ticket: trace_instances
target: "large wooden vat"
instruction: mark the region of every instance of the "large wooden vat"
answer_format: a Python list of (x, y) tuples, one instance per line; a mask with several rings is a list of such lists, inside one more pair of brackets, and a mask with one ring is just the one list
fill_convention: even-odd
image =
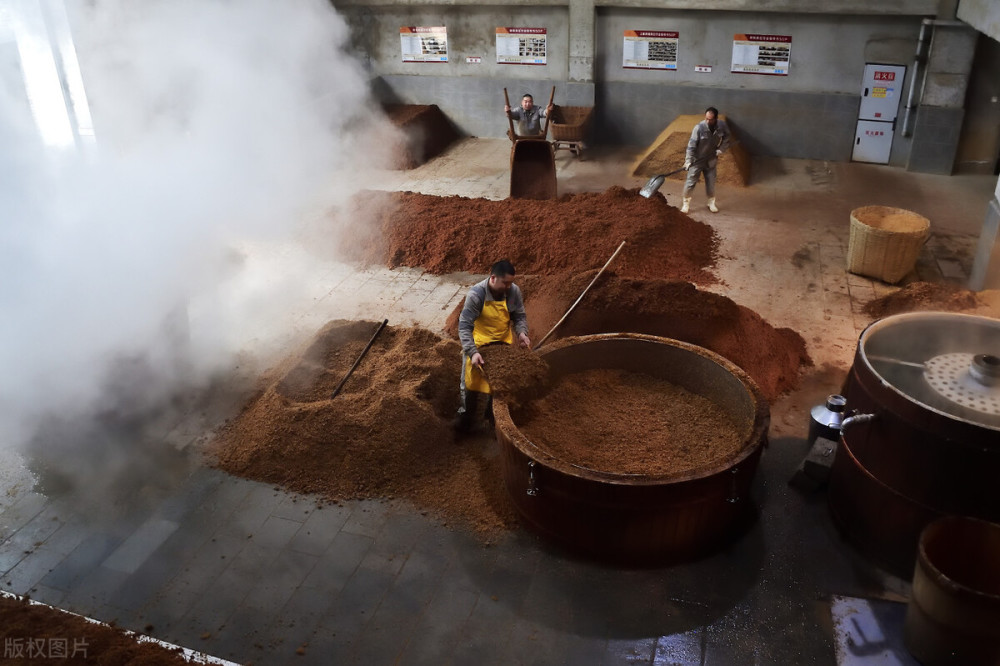
[(639, 334), (616, 333), (562, 339), (541, 352), (553, 378), (592, 369), (619, 369), (659, 377), (718, 404), (740, 425), (741, 446), (723, 461), (676, 476), (652, 476), (594, 471), (553, 455), (542, 444), (531, 441), (515, 424), (507, 403), (498, 398), (494, 405), (497, 435), (502, 447), (506, 488), (526, 524), (575, 553), (618, 564), (663, 564), (697, 557), (732, 539), (753, 512), (749, 492), (769, 426), (769, 407), (753, 381), (743, 370), (713, 352), (679, 341)]
[(847, 418), (842, 425), (841, 443), (833, 465), (828, 496), (831, 513), (844, 535), (873, 560), (897, 576), (912, 577), (920, 533), (932, 520), (949, 514), (971, 516), (994, 521), (1000, 520), (1000, 397), (1000, 320), (950, 313), (925, 312), (897, 315), (874, 322), (862, 333), (844, 391)]

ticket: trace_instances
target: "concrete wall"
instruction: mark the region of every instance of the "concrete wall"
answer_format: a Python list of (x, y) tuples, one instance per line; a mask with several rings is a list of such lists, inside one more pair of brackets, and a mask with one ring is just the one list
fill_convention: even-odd
[(1000, 42), (1000, 4), (993, 0), (960, 0), (957, 9), (956, 16), (973, 27), (980, 32)]
[(810, 13), (834, 15), (845, 15), (849, 14), (862, 15), (934, 15), (939, 9), (941, 0), (744, 0), (607, 0), (596, 3), (603, 6), (655, 8), (662, 9), (742, 11), (751, 11), (761, 13)]
[(965, 173), (991, 174), (995, 172), (1000, 154), (1000, 42), (980, 34), (978, 41), (976, 54), (965, 103), (968, 115), (964, 124), (956, 158), (956, 170)]
[[(993, 198), (988, 207), (969, 283), (969, 288), (978, 290), (987, 288), (1000, 289), (1000, 182), (999, 180)], [(1000, 4), (994, 0), (961, 0), (956, 13), (958, 18), (968, 23), (985, 35), (994, 40), (1000, 41)], [(988, 93), (988, 105), (997, 105), (997, 97)], [(996, 53), (996, 44), (991, 44), (985, 47), (991, 53)], [(991, 109), (987, 115), (996, 111)]]
[[(791, 92), (860, 94), (861, 75), (866, 60), (890, 60), (895, 64), (907, 64), (912, 60), (920, 25), (920, 17), (825, 16), (812, 14), (776, 15), (743, 12), (673, 11), (634, 10), (619, 8), (602, 8), (598, 14), (597, 44), (600, 62), (597, 75), (600, 81), (625, 81), (644, 84), (691, 85), (751, 90), (773, 90)], [(736, 33), (792, 35), (790, 74), (786, 76), (750, 75), (730, 72), (733, 38)], [(623, 31), (636, 28), (659, 30), (675, 30), (679, 32), (678, 67), (676, 72), (622, 69)], [(695, 65), (712, 65), (712, 73), (695, 73)]]
[[(568, 0), (541, 3), (524, 0), (480, 7), (447, 0), (410, 0), (401, 6), (384, 0), (333, 0), (352, 27), (356, 50), (364, 54), (377, 94), (385, 101), (412, 104), (438, 104), (461, 131), (469, 135), (501, 137), (508, 127), (502, 112), (504, 86), (513, 100), (530, 91), (543, 104), (554, 85), (557, 104), (595, 106), (591, 141), (646, 146), (676, 115), (701, 112), (713, 104), (728, 116), (748, 149), (755, 154), (842, 161), (851, 159), (864, 63), (906, 65), (908, 74), (900, 89), (900, 114), (913, 76), (913, 63), (922, 16), (939, 11), (939, 0), (889, 1), (832, 0), (822, 3), (804, 0), (623, 0), (616, 2)], [(897, 123), (890, 164), (934, 171), (951, 168), (962, 122), (961, 108), (947, 103), (913, 116), (913, 139), (902, 136)], [(733, 34), (750, 32), (793, 36), (789, 76), (730, 74)], [(675, 30), (680, 33), (677, 72), (622, 69), (623, 31), (627, 29)], [(499, 26), (545, 27), (548, 31), (548, 63), (543, 66), (499, 65), (495, 62), (495, 28)], [(400, 56), (399, 27), (447, 25), (449, 63), (403, 63)], [(965, 92), (961, 68), (946, 64), (929, 70), (928, 93), (950, 99)], [(913, 140), (926, 149), (917, 156), (938, 155), (937, 159), (911, 159)], [(694, 65), (712, 65), (712, 73), (695, 73)], [(941, 158), (942, 126), (954, 131), (943, 135), (947, 145)], [(949, 64), (947, 47), (937, 61)], [(480, 56), (482, 63), (469, 64), (467, 57)]]
[[(556, 103), (565, 105), (593, 106), (593, 82), (569, 84), (569, 7), (542, 6), (522, 7), (411, 7), (362, 6), (341, 9), (352, 28), (355, 50), (364, 54), (377, 94), (383, 101), (408, 104), (437, 104), (461, 132), (475, 136), (502, 137), (508, 126), (503, 111), (503, 88), (507, 88), (512, 104), (517, 104), (524, 93), (531, 93), (539, 104), (547, 102), (553, 85), (557, 87)], [(523, 27), (545, 27), (547, 31), (547, 63), (543, 65), (505, 65), (496, 63), (495, 29), (502, 26)], [(401, 58), (399, 31), (400, 26), (447, 26), (449, 63), (404, 63)], [(476, 65), (466, 61), (471, 57), (482, 58)]]
[[(917, 17), (826, 16), (801, 14), (781, 17), (738, 12), (659, 12), (609, 8), (598, 15), (597, 43), (605, 47), (597, 72), (601, 132), (621, 143), (642, 145), (649, 142), (675, 115), (699, 113), (711, 104), (727, 115), (751, 154), (844, 161), (850, 159), (860, 101), (862, 76), (866, 61), (907, 66), (907, 78), (898, 89), (900, 102), (909, 82), (910, 64), (915, 50), (920, 21)], [(733, 34), (750, 32), (793, 36), (789, 76), (770, 76), (730, 73)], [(648, 28), (679, 31), (678, 71), (672, 73), (622, 69), (622, 35), (625, 28)], [(899, 136), (894, 139), (893, 163), (904, 165), (910, 143)], [(712, 73), (695, 73), (695, 65), (712, 65)]]
[[(824, 0), (820, 2), (814, 0), (582, 0), (592, 6), (606, 6), (678, 10), (713, 10), (788, 13), (851, 14), (870, 15), (933, 15), (938, 12), (942, 0)], [(409, 7), (448, 7), (469, 5), (469, 0), (334, 0), (336, 7), (391, 7), (405, 4)], [(562, 6), (572, 5), (580, 0), (507, 0), (491, 5), (499, 10), (514, 7)], [(979, 0), (987, 4), (993, 0)], [(477, 3), (484, 6), (489, 3)]]
[[(968, 284), (969, 288), (977, 291), (985, 289), (1000, 289), (1000, 203), (995, 195), (988, 205), (983, 227), (981, 231), (973, 266)], [(1000, 197), (1000, 185), (996, 191)]]
[(953, 172), (955, 157), (965, 115), (964, 104), (978, 33), (962, 25), (935, 25), (931, 34), (930, 52), (917, 98), (919, 105), (913, 132), (914, 146), (907, 166), (910, 170), (947, 175)]
[[(407, 6), (357, 8), (350, 11), (342, 11), (352, 27), (352, 34), (360, 51), (367, 55), (367, 63), (373, 74), (380, 76), (441, 76), (498, 79), (516, 79), (564, 81), (568, 78), (568, 8), (547, 6), (514, 8), (477, 6), (420, 8)], [(546, 65), (501, 65), (496, 63), (495, 48), (495, 29), (500, 26), (543, 27), (548, 29), (547, 39), (548, 55)], [(399, 29), (403, 26), (447, 26), (449, 63), (405, 63), (401, 60)], [(470, 56), (482, 57), (481, 64), (468, 64), (465, 59)]]

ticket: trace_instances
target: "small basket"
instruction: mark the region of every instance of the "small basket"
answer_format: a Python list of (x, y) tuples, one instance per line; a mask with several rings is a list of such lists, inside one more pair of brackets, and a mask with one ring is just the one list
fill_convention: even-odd
[(849, 272), (881, 280), (894, 285), (913, 270), (922, 247), (929, 237), (930, 220), (920, 215), (904, 209), (881, 206), (865, 206), (853, 210), (850, 215), (850, 232), (847, 256), (847, 268)]
[(554, 106), (550, 126), (553, 140), (578, 142), (583, 141), (593, 107), (561, 106)]

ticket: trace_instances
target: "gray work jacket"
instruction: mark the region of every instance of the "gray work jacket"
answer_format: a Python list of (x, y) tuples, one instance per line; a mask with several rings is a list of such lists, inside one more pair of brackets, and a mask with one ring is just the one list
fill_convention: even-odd
[(541, 119), (546, 117), (545, 107), (533, 106), (529, 112), (520, 107), (513, 107), (507, 116), (517, 122), (516, 131), (519, 136), (540, 135), (542, 131)]
[(686, 161), (694, 165), (706, 166), (712, 168), (716, 165), (717, 159), (716, 151), (725, 152), (729, 146), (730, 133), (724, 120), (717, 119), (715, 131), (709, 128), (707, 120), (702, 121), (696, 125), (692, 132), (686, 151)]

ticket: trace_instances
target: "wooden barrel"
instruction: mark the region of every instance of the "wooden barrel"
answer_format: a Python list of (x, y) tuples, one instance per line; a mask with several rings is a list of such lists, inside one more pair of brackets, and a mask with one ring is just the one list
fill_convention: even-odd
[(690, 344), (649, 335), (618, 333), (561, 339), (542, 352), (553, 379), (581, 371), (597, 369), (619, 369), (664, 379), (718, 404), (741, 425), (741, 446), (724, 460), (674, 476), (652, 476), (591, 470), (556, 456), (527, 437), (516, 425), (506, 402), (497, 397), (494, 404), (495, 425), (502, 450), (505, 485), (522, 518), (530, 527), (575, 553), (603, 561), (629, 565), (662, 564), (696, 558), (733, 539), (753, 513), (749, 492), (769, 426), (769, 408), (756, 385), (744, 371), (717, 354)]
[(935, 666), (939, 664), (961, 664), (965, 666), (995, 666), (1000, 663), (1000, 524), (967, 517), (949, 516), (935, 521), (927, 526), (921, 535), (911, 597), (904, 625), (904, 639), (908, 650), (925, 666)]
[(846, 413), (873, 415), (873, 420), (848, 425), (850, 418), (843, 423), (840, 442), (831, 473), (828, 499), (832, 515), (844, 535), (877, 564), (905, 579), (913, 574), (920, 532), (933, 520), (946, 515), (964, 515), (1000, 522), (1000, 493), (996, 482), (1000, 474), (1000, 417), (994, 407), (1000, 386), (976, 385), (971, 376), (972, 367), (955, 369), (956, 387), (978, 397), (976, 402), (957, 392), (960, 402), (935, 389), (929, 377), (939, 360), (978, 354), (1000, 358), (1000, 321), (971, 315), (935, 312), (919, 312), (890, 316), (872, 323), (860, 336), (853, 364), (845, 384)]
[(844, 536), (856, 546), (865, 556), (884, 569), (901, 578), (907, 579), (912, 575), (916, 556), (916, 546), (921, 532), (928, 523), (944, 515), (940, 511), (898, 491), (873, 474), (856, 456), (853, 448), (856, 437), (869, 427), (869, 423), (849, 427), (843, 434), (832, 466), (828, 492), (828, 506), (834, 522)]

